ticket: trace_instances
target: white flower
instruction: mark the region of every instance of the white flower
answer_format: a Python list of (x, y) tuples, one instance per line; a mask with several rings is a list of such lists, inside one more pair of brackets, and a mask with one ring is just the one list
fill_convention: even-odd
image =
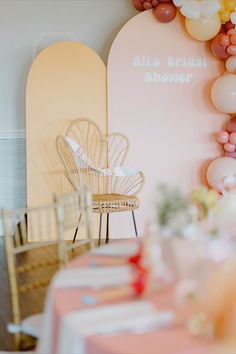
[(180, 12), (187, 18), (195, 20), (201, 17), (207, 18), (212, 16), (217, 13), (220, 9), (220, 0), (173, 0), (174, 5), (178, 7), (180, 7)]

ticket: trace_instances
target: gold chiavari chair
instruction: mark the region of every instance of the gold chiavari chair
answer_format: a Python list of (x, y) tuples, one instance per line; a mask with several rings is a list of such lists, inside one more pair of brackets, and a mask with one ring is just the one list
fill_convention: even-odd
[[(59, 246), (60, 258), (62, 261), (63, 265), (66, 265), (70, 259), (75, 257), (78, 253), (80, 254), (85, 245), (86, 246), (86, 250), (94, 247), (94, 240), (92, 236), (93, 225), (92, 218), (92, 199), (91, 194), (89, 190), (85, 190), (81, 192), (76, 191), (65, 195), (55, 197), (55, 201), (58, 207), (57, 210), (59, 233), (59, 240), (60, 238)], [(71, 240), (75, 230), (79, 227), (83, 229), (83, 236), (79, 239), (72, 243), (66, 240)]]
[[(24, 318), (25, 313), (33, 313), (36, 302), (41, 299), (53, 275), (58, 268), (62, 267), (67, 263), (69, 254), (73, 255), (75, 248), (84, 244), (92, 245), (91, 230), (91, 216), (90, 196), (89, 192), (83, 193), (74, 192), (63, 196), (56, 197), (56, 202), (39, 207), (16, 209), (11, 211), (6, 209), (2, 209), (2, 217), (4, 233), (4, 240), (12, 313), (12, 323), (8, 324), (8, 331), (14, 334), (14, 349), (18, 350), (22, 348), (22, 334), (34, 337), (36, 339), (40, 337), (43, 321), (43, 314), (34, 314)], [(80, 219), (80, 224), (84, 224), (88, 239), (75, 243), (72, 248), (65, 239), (66, 233), (76, 227), (78, 223), (78, 219)], [(21, 305), (26, 303), (29, 308), (25, 308)]]
[[(101, 240), (102, 218), (102, 214), (107, 214), (106, 243), (109, 239), (109, 213), (131, 211), (134, 225), (135, 233), (137, 237), (138, 235), (134, 214), (134, 210), (139, 207), (139, 200), (137, 195), (141, 189), (144, 182), (144, 176), (142, 172), (138, 172), (134, 175), (126, 176), (105, 175), (85, 164), (81, 167), (65, 137), (59, 135), (56, 140), (56, 146), (58, 154), (65, 168), (65, 174), (75, 191), (86, 187), (91, 189), (93, 200), (93, 212), (100, 214), (99, 233), (99, 245)], [(78, 144), (92, 163), (99, 168), (112, 168), (123, 165), (129, 149), (129, 140), (124, 134), (115, 132), (104, 136), (96, 124), (92, 121), (86, 118), (80, 118), (71, 122), (67, 129), (66, 136), (72, 139)], [(76, 240), (77, 229), (73, 239)]]

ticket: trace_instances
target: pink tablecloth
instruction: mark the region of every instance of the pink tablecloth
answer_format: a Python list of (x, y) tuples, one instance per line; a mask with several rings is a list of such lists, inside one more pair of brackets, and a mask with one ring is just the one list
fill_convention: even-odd
[[(159, 310), (174, 310), (176, 314), (175, 322), (171, 328), (152, 332), (135, 334), (136, 333), (129, 333), (110, 336), (98, 336), (93, 335), (86, 338), (86, 351), (90, 354), (207, 354), (211, 353), (214, 347), (214, 343), (205, 341), (194, 337), (186, 330), (183, 324), (186, 318), (186, 314), (183, 308), (178, 308), (175, 304), (173, 290), (172, 288), (167, 288), (148, 298)], [(38, 353), (48, 354), (58, 353), (58, 338), (64, 334), (60, 332), (60, 322), (65, 315), (71, 312), (86, 308), (91, 308), (91, 305), (85, 305), (80, 300), (83, 295), (96, 295), (97, 300), (107, 290), (99, 290), (99, 291), (84, 289), (55, 289), (51, 287), (49, 291), (47, 299), (46, 310), (51, 312), (51, 322), (46, 331), (50, 331), (46, 335), (51, 338), (47, 346), (43, 345), (44, 338), (41, 339), (41, 344), (38, 349)], [(90, 265), (92, 266), (120, 264), (126, 260), (121, 258), (92, 256), (89, 253), (84, 256), (78, 258), (71, 262), (70, 267), (81, 267)], [(132, 300), (125, 298), (120, 298), (119, 302)], [(101, 300), (98, 305), (105, 305)], [(68, 354), (70, 354), (70, 350), (68, 347)], [(40, 346), (44, 351), (40, 351)]]

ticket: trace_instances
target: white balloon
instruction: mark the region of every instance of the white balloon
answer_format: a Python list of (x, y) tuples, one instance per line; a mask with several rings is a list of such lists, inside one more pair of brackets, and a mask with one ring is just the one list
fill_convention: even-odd
[(201, 15), (204, 17), (210, 17), (212, 16), (219, 11), (220, 7), (220, 4), (218, 0), (204, 0), (200, 2)]
[(231, 17), (231, 22), (234, 24), (236, 24), (236, 12), (232, 12), (234, 13), (231, 13), (230, 19)]
[(180, 7), (183, 6), (184, 2), (184, 0), (173, 0), (173, 2), (176, 7)]
[(232, 56), (230, 56), (226, 61), (226, 68), (228, 72), (235, 74), (236, 72), (236, 55)]
[(199, 18), (201, 14), (200, 7), (200, 5), (198, 1), (194, 0), (189, 0), (187, 1), (189, 2), (185, 1), (183, 6), (181, 8), (180, 12), (186, 17), (190, 19), (195, 20)]

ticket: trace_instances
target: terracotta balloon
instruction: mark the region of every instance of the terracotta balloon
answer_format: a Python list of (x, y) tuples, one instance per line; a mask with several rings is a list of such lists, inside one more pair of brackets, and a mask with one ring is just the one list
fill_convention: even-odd
[(139, 11), (144, 11), (143, 2), (144, 1), (138, 0), (133, 0), (133, 4), (135, 8)]
[(221, 192), (220, 188), (221, 182), (222, 184), (223, 179), (229, 175), (236, 174), (236, 162), (234, 158), (228, 157), (222, 157), (213, 161), (209, 166), (207, 172), (207, 179), (210, 186), (220, 192)]
[(153, 11), (154, 15), (157, 19), (158, 20), (163, 23), (168, 23), (172, 21), (175, 18), (176, 14), (176, 8), (172, 3), (166, 2), (168, 3), (161, 3), (156, 6)]
[(213, 103), (218, 110), (225, 113), (235, 113), (236, 111), (236, 75), (227, 73), (228, 74), (221, 75), (214, 83), (211, 89), (211, 96)]
[(226, 31), (232, 28), (235, 28), (235, 25), (230, 21), (229, 21), (224, 24), (225, 28)]
[(187, 30), (191, 37), (192, 37), (197, 40), (202, 41), (209, 40), (213, 38), (217, 35), (221, 28), (221, 22), (218, 14), (216, 14), (212, 16), (207, 18), (199, 17), (198, 19), (194, 20), (187, 18), (185, 18), (185, 25)]
[(230, 56), (227, 52), (227, 48), (226, 46), (222, 46), (221, 41), (223, 36), (224, 38), (225, 34), (226, 33), (219, 33), (211, 42), (211, 50), (214, 56), (215, 56), (220, 59), (225, 60)]
[(235, 132), (236, 132), (236, 117), (233, 117), (228, 124), (227, 129), (230, 133)]

